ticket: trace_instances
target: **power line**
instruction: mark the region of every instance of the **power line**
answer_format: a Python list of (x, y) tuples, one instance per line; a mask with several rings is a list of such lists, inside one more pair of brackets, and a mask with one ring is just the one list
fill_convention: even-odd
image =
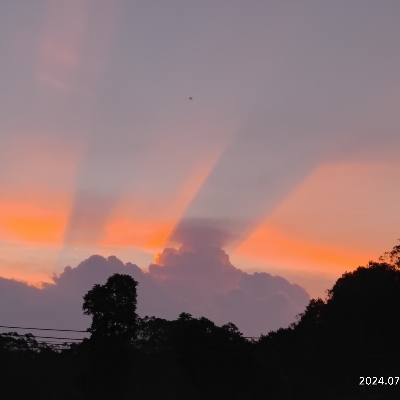
[(85, 331), (79, 330), (64, 329), (46, 328), (28, 327), (10, 326), (4, 326), (0, 325), (0, 328), (18, 329), (29, 330), (36, 330), (51, 331), (70, 332), (89, 333), (91, 333), (86, 330)]
[[(86, 330), (86, 331), (79, 330), (65, 329), (46, 328), (30, 327), (8, 326), (4, 326), (0, 325), (0, 328), (18, 329), (29, 330), (35, 330), (50, 331), (69, 332), (89, 333), (91, 333)], [(243, 338), (248, 339), (259, 339), (260, 337), (259, 337), (240, 336)], [(184, 336), (199, 336), (203, 334), (199, 334), (197, 335), (181, 335)]]
[(76, 338), (70, 338), (60, 337), (44, 336), (34, 336), (38, 338), (49, 339), (56, 339), (65, 340), (63, 339), (67, 340), (82, 341), (82, 339)]
[[(86, 343), (85, 347), (92, 348), (106, 348), (115, 349), (134, 350), (137, 354), (148, 355), (166, 355), (177, 356), (185, 354), (198, 354), (203, 355), (218, 354), (231, 355), (244, 354), (263, 355), (253, 351), (245, 351), (235, 352), (229, 351), (225, 352), (221, 351), (199, 350), (191, 350), (179, 351), (171, 353), (148, 353), (138, 352), (136, 347), (132, 347), (110, 346), (90, 343)], [(293, 354), (289, 355), (285, 354), (274, 355), (274, 357), (283, 358), (291, 358), (293, 357), (298, 358), (319, 357), (342, 358), (373, 358), (394, 359), (398, 359), (398, 356), (370, 355), (350, 355), (328, 354), (319, 353), (321, 354)], [(73, 340), (68, 342), (40, 341), (36, 341), (37, 345), (29, 344), (29, 349), (41, 349), (40, 344), (44, 344), (52, 346), (70, 346), (73, 344), (80, 344), (82, 339), (47, 336), (36, 336), (42, 339)], [(153, 343), (133, 341), (129, 344), (136, 344), (148, 346), (153, 346)], [(11, 347), (18, 347), (16, 343), (3, 343), (3, 345)], [(52, 330), (48, 328), (38, 328), (41, 330)], [(166, 346), (161, 344), (161, 347), (170, 347)], [(73, 331), (71, 330), (63, 330), (66, 331)]]

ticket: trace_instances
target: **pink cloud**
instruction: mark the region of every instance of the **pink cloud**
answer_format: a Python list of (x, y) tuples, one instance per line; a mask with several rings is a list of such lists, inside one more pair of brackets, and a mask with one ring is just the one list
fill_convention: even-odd
[[(166, 248), (158, 255), (156, 263), (150, 265), (148, 274), (144, 272), (137, 266), (129, 262), (125, 264), (114, 256), (106, 258), (99, 256), (92, 256), (79, 264), (76, 268), (66, 267), (61, 275), (53, 277), (54, 284), (44, 284), (42, 289), (30, 287), (22, 283), (6, 279), (0, 279), (0, 317), (4, 325), (32, 325), (84, 329), (90, 324), (88, 318), (82, 314), (82, 296), (96, 284), (104, 284), (109, 276), (115, 273), (129, 274), (138, 281), (138, 312), (140, 316), (151, 315), (168, 319), (176, 318), (181, 312), (188, 312), (197, 317), (204, 316), (219, 324), (234, 322), (245, 335), (258, 336), (271, 330), (286, 326), (295, 321), (295, 316), (303, 311), (309, 300), (309, 294), (298, 285), (289, 283), (285, 278), (264, 273), (248, 274), (234, 267), (230, 262), (229, 257), (221, 247), (207, 243), (196, 247), (190, 239), (178, 248)], [(194, 229), (193, 238), (200, 234)]]

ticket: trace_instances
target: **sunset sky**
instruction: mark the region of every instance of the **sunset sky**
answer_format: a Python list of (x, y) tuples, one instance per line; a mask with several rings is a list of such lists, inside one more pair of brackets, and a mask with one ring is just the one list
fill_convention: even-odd
[(400, 173), (400, 4), (398, 0), (327, 1), (147, 0), (7, 0), (0, 3), (0, 276), (24, 281), (37, 286), (92, 255), (115, 256), (146, 270), (163, 248), (177, 245), (188, 227), (201, 225), (218, 229), (220, 242), (234, 266), (248, 272), (268, 272), (299, 284), (313, 296), (322, 296), (341, 274), (378, 257), (396, 244), (400, 234), (400, 191), (398, 185)]

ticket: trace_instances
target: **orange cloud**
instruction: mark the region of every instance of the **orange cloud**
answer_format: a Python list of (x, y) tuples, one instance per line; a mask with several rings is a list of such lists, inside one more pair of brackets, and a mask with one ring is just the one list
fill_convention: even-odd
[(173, 228), (174, 224), (173, 222), (161, 222), (141, 221), (121, 220), (112, 222), (106, 227), (107, 234), (107, 238), (103, 241), (102, 245), (112, 247), (134, 247), (146, 249), (158, 249), (163, 245), (170, 232)]
[(26, 203), (12, 203), (2, 202), (0, 205), (0, 233), (2, 237), (8, 240), (58, 244), (62, 242), (62, 237), (66, 224), (66, 214), (55, 210), (50, 210)]
[(390, 249), (399, 235), (400, 217), (397, 210), (400, 199), (400, 194), (394, 185), (400, 172), (400, 163), (350, 163), (348, 164), (327, 164), (319, 166), (311, 175), (284, 200), (237, 250), (238, 254), (263, 259), (267, 262), (295, 269), (312, 269), (316, 272), (330, 272), (341, 273), (356, 268), (372, 259), (376, 259), (385, 251)]
[(53, 274), (51, 265), (46, 266), (42, 263), (39, 265), (31, 261), (29, 262), (12, 261), (2, 262), (0, 260), (0, 273), (2, 278), (16, 280), (24, 282), (31, 286), (42, 288), (43, 283), (54, 283), (51, 277)]
[(66, 224), (68, 212), (72, 201), (73, 189), (78, 165), (83, 149), (82, 143), (53, 138), (49, 135), (33, 133), (17, 134), (4, 145), (2, 157), (3, 166), (8, 173), (2, 177), (2, 192), (0, 198), (0, 235), (8, 241), (46, 243), (61, 243), (62, 237)]
[(106, 227), (107, 236), (101, 244), (105, 246), (120, 246), (124, 247), (131, 246), (146, 249), (159, 249), (163, 246), (186, 209), (195, 196), (198, 191), (208, 177), (220, 155), (220, 152), (214, 152), (196, 165), (194, 167), (175, 194), (172, 196), (167, 192), (151, 198), (144, 196), (142, 197), (129, 195), (122, 199)]
[(348, 270), (352, 270), (358, 266), (367, 262), (369, 258), (367, 253), (349, 252), (345, 250), (326, 245), (324, 246), (313, 243), (300, 240), (292, 237), (278, 228), (267, 224), (263, 224), (243, 243), (236, 249), (235, 253), (241, 256), (263, 260), (269, 264), (274, 265), (281, 265), (282, 267), (303, 270), (308, 270), (318, 272), (327, 272), (340, 274)]

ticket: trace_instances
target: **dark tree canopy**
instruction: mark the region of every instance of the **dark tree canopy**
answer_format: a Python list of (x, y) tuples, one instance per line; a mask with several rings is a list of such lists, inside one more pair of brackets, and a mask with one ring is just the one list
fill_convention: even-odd
[(356, 270), (344, 273), (327, 292), (326, 300), (319, 299), (311, 300), (304, 313), (300, 314), (300, 321), (292, 327), (297, 332), (320, 332), (324, 330), (326, 335), (335, 336), (347, 336), (352, 335), (360, 339), (366, 337), (383, 339), (383, 337), (400, 333), (400, 246), (396, 245), (390, 252), (386, 252), (377, 262), (370, 261), (366, 266), (360, 266)]
[(395, 246), (394, 246), (392, 250), (388, 252), (385, 252), (379, 259), (379, 261), (389, 264), (396, 267), (400, 268), (400, 244)]
[[(371, 261), (365, 266), (360, 266), (356, 270), (344, 273), (327, 293), (326, 299), (312, 299), (295, 324), (261, 337), (257, 344), (261, 351), (278, 365), (282, 365), (286, 374), (293, 375), (290, 391), (291, 398), (304, 398), (311, 399), (328, 398), (327, 394), (334, 396), (329, 398), (344, 398), (351, 393), (355, 395), (365, 387), (358, 385), (359, 376), (387, 377), (398, 374), (398, 361), (400, 357), (400, 272), (400, 246), (396, 246), (391, 252), (387, 252), (376, 262)], [(399, 398), (398, 393), (399, 386), (390, 387), (390, 384), (373, 387), (373, 393), (390, 396), (374, 398)]]
[[(137, 282), (129, 275), (114, 274), (104, 285), (95, 285), (84, 297), (84, 314), (92, 316), (91, 337), (73, 345), (64, 344), (62, 348), (56, 348), (35, 338), (32, 334), (0, 333), (0, 374), (2, 381), (0, 388), (0, 398), (87, 399), (191, 399), (195, 400), (288, 399), (296, 400), (343, 399), (399, 399), (400, 321), (400, 245), (376, 261), (341, 276), (327, 293), (326, 299), (312, 299), (294, 324), (271, 332), (257, 340), (247, 340), (232, 322), (219, 327), (205, 317), (197, 318), (182, 312), (177, 319), (170, 321), (154, 317), (139, 318), (136, 313), (137, 295)], [(375, 377), (384, 383), (380, 385), (369, 384), (366, 377)], [(360, 377), (364, 377), (365, 385), (360, 384)]]
[(380, 340), (389, 335), (400, 334), (400, 270), (398, 266), (384, 262), (371, 262), (365, 267), (359, 267), (354, 271), (345, 273), (339, 278), (331, 289), (327, 291), (328, 295), (326, 300), (311, 300), (295, 329), (299, 331), (310, 330), (318, 333), (322, 328), (327, 335), (351, 336), (359, 338), (380, 338)]
[(84, 314), (92, 316), (92, 323), (89, 329), (93, 339), (111, 339), (121, 341), (128, 341), (133, 339), (135, 335), (138, 317), (136, 313), (137, 297), (137, 293), (136, 288), (138, 284), (130, 275), (115, 274), (108, 278), (106, 284), (102, 285), (96, 284), (84, 297), (84, 301), (83, 306)]

